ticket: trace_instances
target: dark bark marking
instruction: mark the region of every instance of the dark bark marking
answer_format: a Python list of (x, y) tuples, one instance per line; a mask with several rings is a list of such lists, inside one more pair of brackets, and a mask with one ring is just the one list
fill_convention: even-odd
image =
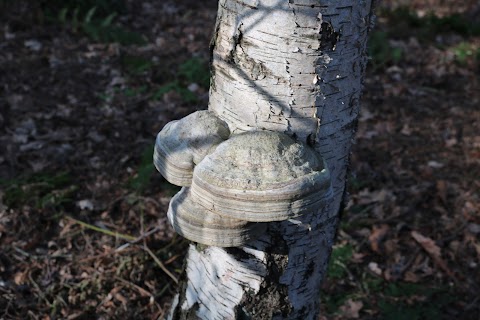
[(242, 6), (247, 7), (251, 9), (258, 10), (258, 7), (257, 7), (250, 5), (247, 4), (242, 1), (238, 0), (234, 0), (234, 1)]
[(320, 31), (319, 36), (320, 44), (320, 48), (318, 48), (322, 51), (334, 51), (336, 47), (336, 45), (340, 37), (340, 33), (335, 31), (331, 23), (329, 22), (322, 22)]
[(307, 266), (306, 272), (308, 273), (306, 274), (312, 274), (314, 272), (315, 268), (315, 263), (314, 261), (310, 261)]
[(314, 148), (316, 141), (316, 133), (310, 133), (307, 137), (307, 142), (306, 140), (307, 145), (308, 145), (313, 148)]

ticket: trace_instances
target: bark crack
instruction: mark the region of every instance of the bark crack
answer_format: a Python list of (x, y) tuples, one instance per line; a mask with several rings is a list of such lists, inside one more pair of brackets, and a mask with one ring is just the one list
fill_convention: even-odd
[(271, 73), (265, 66), (261, 61), (258, 61), (250, 57), (246, 51), (246, 49), (252, 44), (243, 41), (243, 33), (241, 29), (242, 25), (240, 24), (233, 38), (234, 43), (232, 51), (230, 55), (231, 57), (231, 61), (235, 64), (242, 70), (245, 72), (248, 72), (250, 79), (255, 80), (261, 80), (267, 77)]

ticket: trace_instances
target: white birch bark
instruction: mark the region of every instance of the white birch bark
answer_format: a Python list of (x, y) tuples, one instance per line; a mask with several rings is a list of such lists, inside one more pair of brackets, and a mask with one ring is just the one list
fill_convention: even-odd
[(212, 42), (212, 77), (209, 108), (228, 124), (233, 133), (251, 130), (268, 130), (284, 132), (312, 146), (326, 161), (331, 172), (333, 199), (327, 206), (298, 219), (270, 224), (267, 234), (247, 247), (237, 248), (207, 247), (191, 244), (188, 253), (183, 282), (170, 313), (170, 319), (314, 319), (318, 316), (321, 281), (326, 270), (344, 193), (351, 141), (353, 137), (358, 113), (362, 79), (366, 62), (365, 51), (367, 34), (371, 24), (372, 0), (220, 0), (215, 33)]

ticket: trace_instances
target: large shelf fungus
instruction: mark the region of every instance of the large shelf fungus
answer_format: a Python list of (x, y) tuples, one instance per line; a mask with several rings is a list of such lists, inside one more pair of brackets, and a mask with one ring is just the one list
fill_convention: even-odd
[(322, 205), (329, 193), (330, 183), (329, 173), (323, 161), (314, 150), (304, 144), (297, 142), (284, 133), (265, 131), (253, 131), (234, 136), (222, 143), (195, 168), (191, 190), (193, 200), (206, 208), (224, 216), (248, 221), (263, 222), (280, 221), (295, 217)]
[(169, 122), (157, 135), (154, 154), (154, 165), (167, 181), (178, 186), (189, 186), (192, 180), (193, 168), (197, 164), (220, 143), (228, 138), (230, 133), (227, 125), (210, 111), (198, 111), (178, 120)]
[(210, 111), (199, 111), (180, 120), (169, 123), (157, 136), (154, 159), (155, 166), (170, 183), (185, 187), (171, 199), (167, 217), (177, 233), (192, 241), (207, 245), (225, 247), (241, 246), (256, 238), (266, 230), (266, 222), (287, 220), (309, 212), (318, 212), (317, 208), (325, 205), (325, 201), (331, 197), (330, 176), (323, 160), (313, 149), (302, 143), (296, 141), (284, 133), (267, 131), (251, 131), (230, 136), (227, 126)]

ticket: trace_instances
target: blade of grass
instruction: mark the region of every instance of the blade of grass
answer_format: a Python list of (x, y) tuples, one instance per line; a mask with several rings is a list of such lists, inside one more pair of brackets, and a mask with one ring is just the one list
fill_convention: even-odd
[(109, 15), (102, 21), (101, 26), (103, 27), (107, 27), (111, 25), (114, 18), (116, 17), (117, 13), (115, 12)]
[(107, 229), (105, 229), (92, 225), (69, 216), (66, 216), (66, 218), (86, 228), (109, 235), (114, 237), (123, 239), (129, 241), (135, 241), (137, 238), (134, 237), (126, 234), (122, 234), (115, 231), (111, 231)]
[(95, 6), (91, 8), (87, 13), (84, 19), (84, 23), (89, 24), (91, 21), (94, 15), (97, 8), (96, 6)]

